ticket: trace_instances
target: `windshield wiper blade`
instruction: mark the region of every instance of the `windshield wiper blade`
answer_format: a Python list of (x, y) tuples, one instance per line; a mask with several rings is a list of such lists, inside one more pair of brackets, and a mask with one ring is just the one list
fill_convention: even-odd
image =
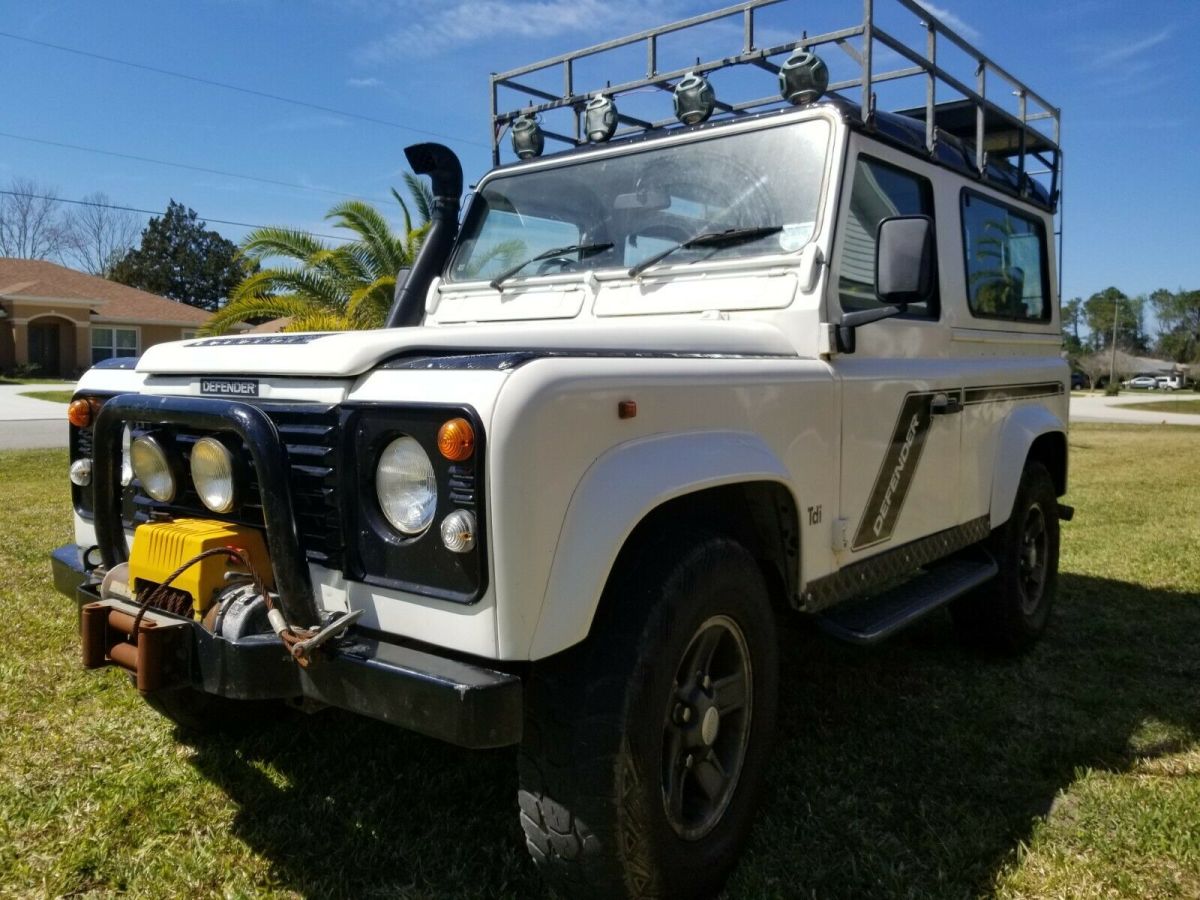
[(782, 226), (760, 226), (751, 228), (729, 229), (718, 232), (704, 232), (671, 247), (640, 262), (629, 269), (627, 273), (630, 277), (634, 277), (680, 250), (707, 247), (719, 248), (751, 242), (782, 231)]
[(491, 280), (490, 285), (493, 289), (499, 290), (504, 282), (532, 263), (573, 253), (577, 253), (581, 256), (591, 255), (611, 249), (615, 245), (611, 242), (599, 242), (588, 244), (578, 244), (550, 249), (523, 261), (513, 266), (501, 273)]

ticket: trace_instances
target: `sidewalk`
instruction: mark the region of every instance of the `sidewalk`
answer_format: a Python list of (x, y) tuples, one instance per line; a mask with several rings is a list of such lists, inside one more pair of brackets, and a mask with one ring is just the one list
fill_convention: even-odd
[(67, 405), (19, 395), (26, 392), (70, 389), (70, 384), (26, 385), (0, 385), (0, 449), (20, 449), (66, 447), (68, 434), (66, 416)]

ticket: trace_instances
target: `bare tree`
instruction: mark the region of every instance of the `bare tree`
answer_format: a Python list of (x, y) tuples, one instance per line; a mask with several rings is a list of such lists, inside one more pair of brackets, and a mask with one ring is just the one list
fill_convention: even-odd
[(13, 178), (4, 194), (0, 192), (0, 256), (13, 258), (46, 259), (60, 255), (68, 243), (70, 231), (69, 223), (63, 213), (55, 190), (30, 179)]
[(142, 222), (138, 215), (130, 211), (113, 208), (109, 197), (102, 192), (95, 192), (84, 197), (69, 217), (68, 233), (62, 255), (80, 269), (91, 274), (107, 276), (112, 266), (136, 244), (142, 229)]

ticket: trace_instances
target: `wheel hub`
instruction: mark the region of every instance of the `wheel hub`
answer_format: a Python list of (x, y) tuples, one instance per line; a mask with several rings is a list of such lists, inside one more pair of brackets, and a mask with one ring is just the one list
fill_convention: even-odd
[(714, 616), (699, 627), (680, 660), (664, 718), (662, 753), (662, 787), (664, 808), (671, 826), (682, 839), (699, 840), (718, 824), (732, 798), (748, 746), (752, 705), (752, 675), (748, 648), (740, 627), (727, 616)]
[(713, 706), (708, 709), (703, 718), (701, 728), (701, 740), (706, 747), (711, 747), (715, 742), (719, 733), (720, 715), (717, 707)]

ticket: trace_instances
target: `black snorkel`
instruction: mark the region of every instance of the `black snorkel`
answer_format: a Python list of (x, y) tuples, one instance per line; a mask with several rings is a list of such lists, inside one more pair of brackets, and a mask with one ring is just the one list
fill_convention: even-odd
[(398, 273), (394, 299), (385, 327), (408, 327), (420, 324), (423, 316), (425, 297), (432, 281), (442, 271), (457, 235), (460, 200), (463, 188), (462, 165), (451, 149), (436, 143), (424, 143), (406, 147), (405, 154), (414, 174), (430, 176), (434, 198), (430, 216), (430, 227), (411, 269)]

